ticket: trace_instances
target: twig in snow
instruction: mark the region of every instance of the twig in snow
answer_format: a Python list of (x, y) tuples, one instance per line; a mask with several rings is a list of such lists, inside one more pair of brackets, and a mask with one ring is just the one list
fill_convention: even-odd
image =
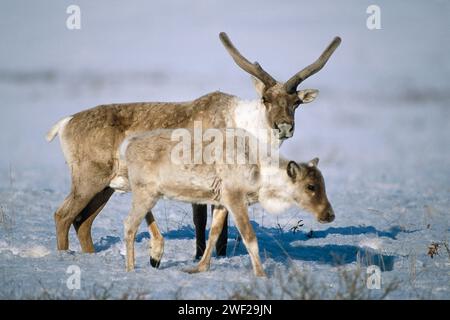
[(301, 219), (297, 221), (296, 225), (290, 228), (290, 232), (291, 230), (294, 234), (299, 231), (300, 228), (304, 226), (303, 222), (302, 224), (303, 220), (302, 221)]
[(440, 244), (435, 242), (433, 242), (429, 247), (428, 245), (428, 250), (427, 255), (428, 255), (432, 258), (434, 258), (435, 255), (439, 255), (439, 250)]

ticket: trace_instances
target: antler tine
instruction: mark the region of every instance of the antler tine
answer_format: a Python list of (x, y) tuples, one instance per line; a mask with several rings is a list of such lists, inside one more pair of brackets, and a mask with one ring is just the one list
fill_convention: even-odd
[(245, 71), (254, 76), (263, 82), (267, 88), (271, 87), (276, 84), (276, 80), (269, 74), (264, 70), (262, 68), (257, 62), (253, 63), (249, 62), (234, 46), (229, 38), (225, 32), (221, 32), (219, 35), (220, 39), (224, 46), (235, 62), (235, 63)]
[(303, 69), (288, 80), (285, 84), (285, 88), (288, 93), (292, 93), (296, 91), (297, 86), (303, 81), (307, 79), (307, 78), (321, 70), (335, 50), (340, 45), (341, 41), (341, 37), (335, 37), (318, 59), (313, 63)]

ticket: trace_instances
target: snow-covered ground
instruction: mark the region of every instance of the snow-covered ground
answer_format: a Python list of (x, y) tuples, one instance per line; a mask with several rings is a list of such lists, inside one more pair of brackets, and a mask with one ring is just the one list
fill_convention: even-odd
[[(450, 299), (450, 254), (444, 246), (449, 243), (450, 171), (450, 63), (448, 56), (450, 41), (449, 3), (444, 1), (350, 1), (313, 3), (309, 1), (183, 1), (77, 1), (82, 13), (82, 30), (70, 31), (65, 28), (66, 8), (72, 1), (11, 1), (0, 4), (0, 151), (0, 298), (229, 298), (245, 286), (272, 285), (279, 290), (294, 283), (279, 280), (296, 270), (312, 277), (314, 284), (327, 286), (329, 292), (342, 289), (341, 272), (362, 270), (362, 279), (369, 264), (381, 266), (382, 289), (394, 282), (399, 286), (387, 297)], [(130, 195), (115, 195), (94, 223), (93, 234), (97, 254), (83, 254), (72, 230), (70, 237), (70, 252), (56, 252), (53, 213), (68, 192), (70, 179), (57, 141), (47, 145), (43, 136), (53, 123), (64, 116), (99, 104), (112, 102), (188, 100), (218, 89), (247, 98), (255, 97), (249, 77), (234, 64), (217, 39), (220, 31), (226, 31), (242, 52), (281, 80), (285, 80), (316, 57), (336, 34), (343, 38), (342, 44), (323, 70), (303, 83), (302, 88), (318, 88), (321, 92), (317, 100), (296, 112), (296, 136), (283, 145), (282, 153), (292, 159), (307, 160), (317, 156), (337, 218), (332, 224), (320, 225), (304, 212), (295, 209), (275, 217), (254, 206), (250, 214), (258, 237), (262, 259), (270, 279), (255, 281), (245, 248), (235, 241), (237, 232), (231, 221), (228, 258), (213, 259), (211, 272), (193, 275), (182, 272), (183, 268), (193, 265), (194, 235), (190, 205), (162, 200), (154, 212), (167, 242), (160, 270), (151, 269), (147, 258), (149, 237), (143, 224), (137, 238), (137, 270), (133, 274), (124, 272), (123, 220), (130, 207)], [(366, 29), (366, 7), (374, 2), (381, 7), (382, 30)], [(81, 290), (69, 290), (66, 285), (71, 264), (81, 269)], [(427, 253), (432, 242), (440, 243), (439, 254), (432, 259)], [(384, 290), (368, 290), (364, 285), (362, 290), (376, 299)], [(296, 234), (289, 230), (301, 219), (304, 224)]]

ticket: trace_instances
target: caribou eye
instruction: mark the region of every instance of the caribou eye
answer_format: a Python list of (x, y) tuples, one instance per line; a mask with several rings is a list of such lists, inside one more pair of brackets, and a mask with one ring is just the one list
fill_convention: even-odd
[(310, 184), (306, 186), (308, 187), (307, 188), (308, 190), (313, 192), (317, 190), (316, 189), (315, 185)]

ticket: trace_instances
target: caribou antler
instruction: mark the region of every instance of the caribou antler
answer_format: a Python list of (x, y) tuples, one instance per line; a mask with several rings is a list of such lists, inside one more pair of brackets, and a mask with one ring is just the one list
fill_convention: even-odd
[(316, 73), (321, 70), (335, 50), (339, 46), (341, 42), (341, 38), (336, 36), (330, 44), (316, 61), (303, 69), (292, 77), (284, 84), (285, 88), (288, 93), (294, 93), (298, 85), (312, 75)]
[(276, 84), (276, 80), (269, 74), (264, 70), (262, 68), (257, 62), (252, 63), (247, 60), (234, 46), (229, 38), (225, 32), (221, 32), (219, 35), (221, 41), (226, 49), (238, 66), (239, 66), (245, 71), (262, 81), (267, 88), (269, 88)]

